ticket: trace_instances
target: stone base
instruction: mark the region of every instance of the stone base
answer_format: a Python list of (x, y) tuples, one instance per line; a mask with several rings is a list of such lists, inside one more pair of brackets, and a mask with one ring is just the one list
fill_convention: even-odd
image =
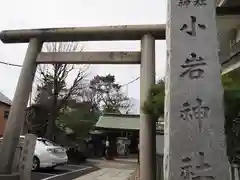
[(0, 180), (20, 180), (20, 175), (16, 173), (17, 174), (9, 174), (3, 175), (5, 174), (0, 174)]

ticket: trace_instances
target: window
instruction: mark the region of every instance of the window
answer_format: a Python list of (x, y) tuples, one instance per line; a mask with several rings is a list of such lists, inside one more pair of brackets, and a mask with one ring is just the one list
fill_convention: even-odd
[(40, 138), (36, 139), (44, 144), (44, 145), (49, 146), (58, 146), (56, 144), (46, 139), (42, 138)]
[(9, 115), (9, 111), (4, 111), (4, 119), (6, 119), (7, 120)]

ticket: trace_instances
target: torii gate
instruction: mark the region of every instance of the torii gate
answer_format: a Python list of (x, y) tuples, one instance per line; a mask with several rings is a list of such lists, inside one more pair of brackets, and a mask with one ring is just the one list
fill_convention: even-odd
[[(150, 86), (155, 83), (155, 40), (161, 40), (165, 38), (165, 25), (142, 25), (140, 26), (120, 26), (98, 27), (66, 28), (41, 29), (27, 30), (13, 30), (1, 32), (0, 37), (4, 43), (29, 43), (22, 69), (20, 75), (9, 116), (4, 134), (4, 138), (0, 156), (1, 160), (0, 167), (0, 173), (10, 174), (15, 150), (21, 130), (24, 124), (24, 114), (28, 100), (36, 70), (37, 64), (42, 63), (57, 63), (80, 64), (141, 64), (140, 83), (141, 81), (140, 96), (141, 106), (147, 99)], [(141, 40), (141, 52), (71, 52), (47, 53), (41, 52), (43, 42), (86, 41), (111, 41), (114, 40)], [(155, 158), (156, 150), (155, 139), (156, 123), (150, 119), (150, 117), (141, 111), (140, 116), (141, 120), (140, 125), (140, 156), (142, 163), (140, 164), (141, 174), (141, 179), (155, 179), (156, 163)]]
[[(222, 90), (220, 78), (220, 65), (218, 59), (218, 49), (215, 6), (215, 0), (168, 0), (168, 18), (166, 30), (167, 48), (167, 64), (165, 113), (164, 176), (164, 180), (200, 180), (204, 179), (211, 180), (228, 180), (228, 165), (225, 151), (224, 138), (224, 127), (222, 99)], [(165, 40), (165, 25), (142, 25), (140, 26), (120, 26), (73, 28), (59, 28), (24, 30), (11, 30), (1, 32), (0, 37), (4, 43), (29, 43), (28, 48), (19, 79), (4, 136), (3, 145), (0, 156), (0, 173), (10, 174), (15, 150), (24, 121), (24, 113), (32, 86), (37, 63), (107, 63), (111, 64), (128, 63), (141, 63), (141, 75), (140, 100), (142, 106), (147, 98), (149, 89), (155, 82), (155, 40)], [(126, 56), (121, 53), (117, 53), (114, 59), (109, 53), (93, 53), (95, 61), (87, 61), (85, 57), (89, 57), (89, 54), (71, 53), (65, 54), (40, 54), (43, 42), (76, 41), (110, 41), (112, 40), (141, 40), (141, 52), (132, 52)], [(141, 111), (140, 116), (140, 180), (155, 180), (156, 165), (155, 160), (155, 123), (149, 117)], [(54, 56), (62, 56), (56, 61)]]

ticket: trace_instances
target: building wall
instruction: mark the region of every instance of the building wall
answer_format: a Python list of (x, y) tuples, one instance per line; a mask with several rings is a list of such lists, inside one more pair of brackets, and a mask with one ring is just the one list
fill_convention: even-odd
[(7, 120), (8, 115), (10, 110), (10, 106), (0, 102), (0, 136), (2, 136), (4, 131)]

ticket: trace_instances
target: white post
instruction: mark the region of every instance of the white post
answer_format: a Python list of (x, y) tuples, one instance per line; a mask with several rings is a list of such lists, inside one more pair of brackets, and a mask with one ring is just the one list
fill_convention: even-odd
[(168, 57), (167, 61), (166, 92), (165, 117), (165, 125), (164, 180), (229, 180), (228, 159), (226, 154), (224, 126), (223, 89), (221, 83), (221, 76), (220, 71), (221, 67), (219, 63), (215, 5), (215, 0), (168, 0), (168, 16), (166, 32), (167, 48), (167, 53)]

